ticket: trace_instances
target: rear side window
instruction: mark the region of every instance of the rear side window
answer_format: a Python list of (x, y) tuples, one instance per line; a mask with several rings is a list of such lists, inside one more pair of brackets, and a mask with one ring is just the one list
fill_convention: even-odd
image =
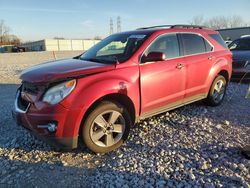
[(201, 36), (194, 34), (180, 34), (182, 35), (182, 39), (184, 47), (184, 55), (190, 55), (194, 54), (203, 53), (207, 51), (206, 48), (204, 40)]
[(228, 48), (226, 44), (222, 38), (219, 34), (209, 34), (209, 36), (213, 38), (215, 40), (220, 44), (221, 44), (221, 46), (225, 47), (223, 48)]
[(167, 34), (169, 35), (165, 35), (161, 36), (154, 41), (147, 50), (146, 49), (145, 55), (149, 54), (151, 52), (161, 52), (165, 54), (167, 58), (168, 59), (172, 58), (179, 57), (180, 54), (179, 47), (178, 39), (176, 34)]

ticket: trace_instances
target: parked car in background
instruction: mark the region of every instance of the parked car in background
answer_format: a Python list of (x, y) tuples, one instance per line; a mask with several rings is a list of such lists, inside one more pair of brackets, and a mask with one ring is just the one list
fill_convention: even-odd
[(228, 45), (233, 41), (228, 40), (224, 42), (227, 44)]
[(17, 91), (15, 102), (14, 116), (19, 124), (32, 131), (36, 135), (61, 147), (69, 149), (77, 147), (79, 139), (91, 150), (97, 153), (105, 153), (120, 147), (128, 137), (130, 128), (134, 123), (142, 119), (200, 100), (204, 100), (206, 104), (213, 106), (220, 105), (224, 98), (227, 86), (231, 76), (232, 66), (232, 54), (217, 31), (197, 26), (176, 25), (172, 26), (160, 26), (141, 28), (133, 31), (118, 33), (110, 36), (100, 42), (83, 54), (72, 59), (62, 60), (41, 64), (26, 70), (21, 74), (22, 85)]
[(239, 81), (242, 80), (246, 81), (250, 81), (250, 36), (244, 36), (234, 41), (229, 45), (229, 49), (232, 51), (233, 55), (233, 68), (232, 79), (235, 80)]
[(25, 52), (25, 48), (24, 47), (14, 46), (12, 48), (12, 52), (18, 53), (19, 52)]

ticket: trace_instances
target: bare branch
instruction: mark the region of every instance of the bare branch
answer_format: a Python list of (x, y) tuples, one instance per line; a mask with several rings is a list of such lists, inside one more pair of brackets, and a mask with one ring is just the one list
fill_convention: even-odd
[(238, 27), (249, 26), (250, 24), (245, 22), (244, 21), (241, 16), (237, 15), (229, 16), (230, 17), (220, 16), (216, 16), (205, 20), (203, 16), (202, 15), (198, 15), (194, 17), (193, 18), (190, 23), (192, 24), (199, 25), (204, 25), (211, 28), (218, 29), (230, 28), (234, 27)]
[(0, 20), (0, 45), (7, 44), (14, 44), (16, 45), (20, 43), (20, 39), (18, 37), (14, 35), (10, 35), (10, 31), (11, 31), (10, 27), (9, 27), (6, 25), (5, 24), (4, 20)]

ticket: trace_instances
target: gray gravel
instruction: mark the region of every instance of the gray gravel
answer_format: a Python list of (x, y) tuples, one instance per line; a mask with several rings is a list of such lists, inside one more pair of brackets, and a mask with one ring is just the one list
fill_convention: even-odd
[[(250, 187), (250, 160), (245, 159), (240, 152), (240, 148), (246, 144), (250, 144), (250, 99), (243, 98), (250, 84), (241, 84), (231, 83), (228, 89), (228, 93), (223, 104), (218, 107), (208, 107), (199, 102), (141, 121), (132, 128), (129, 140), (119, 149), (106, 155), (95, 155), (83, 147), (70, 152), (58, 152), (46, 144), (36, 139), (27, 131), (20, 127), (16, 126), (11, 117), (11, 110), (16, 89), (19, 82), (13, 71), (23, 69), (23, 64), (15, 66), (6, 64), (3, 70), (0, 63), (0, 72), (6, 72), (4, 80), (0, 80), (0, 150), (0, 186), (14, 186), (45, 187), (50, 186), (59, 187), (64, 186), (85, 187), (202, 187), (211, 188), (216, 187)], [(9, 76), (11, 81), (7, 82)]]

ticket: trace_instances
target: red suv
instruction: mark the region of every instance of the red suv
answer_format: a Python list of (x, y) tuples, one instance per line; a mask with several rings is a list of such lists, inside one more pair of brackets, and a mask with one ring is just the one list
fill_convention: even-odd
[(119, 147), (128, 138), (130, 127), (137, 121), (202, 99), (209, 105), (215, 106), (220, 104), (224, 97), (227, 85), (230, 79), (232, 70), (232, 56), (218, 32), (198, 26), (175, 25), (173, 26), (158, 26), (139, 29), (132, 31), (115, 34), (108, 37), (78, 57), (37, 65), (23, 72), (21, 76), (22, 84), (16, 93), (14, 116), (19, 124), (32, 131), (36, 135), (57, 146), (64, 148), (76, 148), (79, 142), (83, 142), (89, 149), (97, 153), (106, 153)]

